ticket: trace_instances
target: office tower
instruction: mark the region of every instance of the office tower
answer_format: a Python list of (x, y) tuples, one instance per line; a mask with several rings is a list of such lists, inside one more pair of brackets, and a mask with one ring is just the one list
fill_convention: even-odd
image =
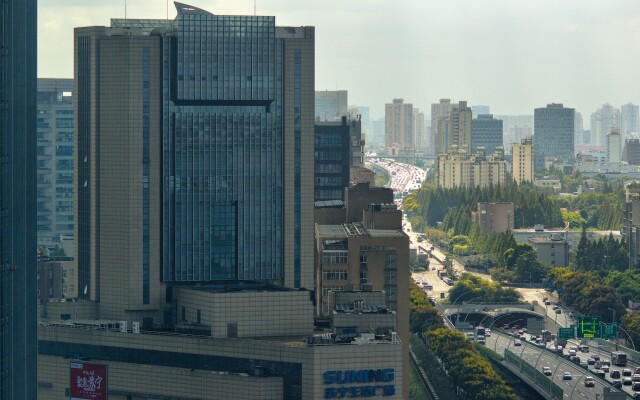
[(324, 91), (315, 91), (315, 119), (322, 121), (334, 121), (338, 120), (343, 116), (347, 115), (348, 109), (348, 90), (338, 90), (332, 91), (326, 90)]
[(566, 108), (561, 104), (554, 104), (549, 104), (544, 108), (536, 108), (534, 114), (534, 135), (533, 139), (534, 151), (534, 167), (536, 171), (545, 169), (545, 157), (553, 157), (561, 159), (565, 162), (572, 163), (574, 158), (574, 110), (573, 108)]
[(371, 145), (371, 144), (375, 143), (382, 147), (384, 146), (385, 142), (385, 118), (379, 118), (372, 121), (371, 126), (372, 134), (367, 137), (367, 143)]
[[(274, 17), (218, 17), (201, 10), (178, 6), (178, 30), (169, 29), (176, 23), (164, 20), (112, 20), (112, 27), (76, 28), (77, 126), (77, 223), (76, 246), (81, 297), (98, 302), (102, 316), (116, 319), (125, 311), (148, 324), (164, 318), (165, 287), (178, 283), (259, 280), (278, 282), (290, 287), (313, 287), (313, 82), (313, 28), (275, 28)], [(212, 30), (220, 31), (225, 40), (200, 42)], [(216, 63), (199, 54), (228, 54)], [(259, 60), (269, 60), (250, 70), (245, 67)], [(188, 48), (191, 58), (181, 57)]]
[(431, 103), (431, 129), (430, 146), (432, 150), (432, 154), (436, 156), (441, 153), (447, 151), (446, 147), (442, 148), (441, 144), (444, 140), (439, 136), (442, 130), (438, 130), (439, 121), (448, 117), (453, 105), (450, 99), (440, 99), (438, 103)]
[(606, 145), (606, 137), (612, 128), (620, 129), (620, 110), (607, 103), (591, 114), (591, 124), (590, 128), (594, 146), (600, 147), (604, 149)]
[(361, 134), (361, 121), (357, 119), (349, 119), (344, 115), (339, 122), (316, 121), (315, 128), (315, 145), (314, 152), (315, 156), (314, 201), (334, 200), (344, 200), (344, 189), (349, 186), (350, 176), (350, 166), (363, 166), (363, 158)]
[(607, 162), (612, 163), (619, 163), (622, 159), (621, 148), (622, 144), (620, 132), (616, 129), (612, 129), (610, 133), (607, 136)]
[(503, 146), (503, 121), (495, 118), (490, 114), (483, 114), (472, 120), (471, 134), (472, 138), (472, 152), (475, 152), (478, 147), (484, 147), (485, 153), (489, 154), (494, 152), (497, 147)]
[(36, 0), (7, 0), (0, 9), (0, 42), (2, 49), (0, 60), (0, 399), (35, 399), (37, 386), (36, 361), (37, 350), (36, 329), (36, 173), (36, 30), (37, 23)]
[(503, 159), (504, 153), (502, 148), (498, 148), (494, 153), (486, 155), (480, 150), (473, 154), (468, 154), (465, 148), (459, 148), (454, 144), (447, 153), (438, 155), (438, 186), (448, 189), (456, 188), (463, 186), (471, 188), (476, 187), (488, 187), (492, 185), (500, 185), (504, 183), (505, 178), (506, 164)]
[(414, 129), (415, 151), (424, 151), (426, 146), (425, 139), (425, 128), (424, 113), (415, 107), (413, 110), (414, 121), (413, 123)]
[(412, 155), (415, 150), (415, 146), (413, 106), (409, 103), (404, 103), (403, 99), (395, 98), (392, 103), (385, 104), (385, 146), (390, 155)]
[(38, 206), (37, 228), (38, 232), (38, 243), (44, 246), (60, 239), (61, 235), (68, 236), (73, 235), (73, 94), (73, 79), (38, 79), (37, 90), (37, 128)]
[(351, 105), (348, 109), (348, 113), (351, 118), (356, 118), (359, 114), (363, 130), (369, 127), (371, 123), (370, 116), (370, 112), (369, 107), (365, 106)]
[(472, 118), (476, 118), (480, 115), (486, 115), (490, 114), (490, 106), (482, 105), (474, 105), (476, 106), (471, 106), (472, 114)]
[(512, 175), (514, 180), (517, 184), (521, 184), (525, 182), (534, 182), (534, 157), (532, 140), (531, 138), (521, 139), (520, 144), (514, 143), (512, 146)]
[(640, 110), (639, 106), (631, 103), (627, 103), (621, 107), (621, 114), (620, 131), (623, 140), (629, 138), (629, 135), (633, 133), (640, 133)]
[(484, 230), (488, 232), (505, 232), (514, 230), (514, 216), (515, 212), (514, 207), (514, 203), (510, 202), (490, 202), (479, 202), (477, 205), (477, 211), (472, 213), (472, 221)]

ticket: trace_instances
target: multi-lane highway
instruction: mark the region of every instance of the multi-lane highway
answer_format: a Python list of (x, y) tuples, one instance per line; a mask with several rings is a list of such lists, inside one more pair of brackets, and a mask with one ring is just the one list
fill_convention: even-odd
[[(504, 335), (494, 331), (491, 336), (487, 339), (486, 346), (500, 354), (504, 354), (504, 350), (507, 349), (513, 352), (538, 370), (542, 372), (545, 367), (549, 368), (551, 372), (550, 378), (564, 390), (564, 399), (597, 399), (596, 394), (602, 395), (605, 385), (611, 387), (608, 383), (597, 377), (594, 371), (586, 369), (582, 367), (562, 356), (540, 348), (524, 340), (520, 346), (515, 346), (515, 338), (512, 336)], [(585, 386), (585, 378), (588, 376), (593, 377), (595, 382), (594, 387), (589, 387)], [(564, 379), (565, 372), (571, 374), (571, 379)], [(586, 357), (588, 353), (579, 353), (580, 358)], [(626, 392), (630, 394), (632, 393), (629, 388)]]

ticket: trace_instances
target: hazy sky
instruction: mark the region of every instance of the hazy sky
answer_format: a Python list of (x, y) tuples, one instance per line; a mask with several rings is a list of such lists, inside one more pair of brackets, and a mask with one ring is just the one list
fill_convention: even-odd
[[(628, 102), (640, 103), (640, 0), (278, 0), (257, 0), (257, 14), (276, 15), (276, 25), (316, 26), (316, 90), (345, 89), (349, 91), (349, 103), (370, 106), (372, 117), (384, 116), (384, 104), (398, 96), (429, 113), (431, 104), (444, 97), (467, 101), (471, 105), (489, 105), (493, 114), (532, 114), (534, 108), (558, 101), (581, 112), (587, 128), (590, 113), (607, 101), (617, 107)], [(125, 0), (39, 0), (38, 77), (73, 77), (73, 27), (108, 24), (111, 17), (124, 17)], [(253, 14), (254, 0), (183, 0), (188, 4), (205, 9), (215, 14)], [(132, 18), (165, 18), (167, 14), (166, 0), (127, 0), (127, 17)], [(175, 18), (175, 7), (169, 2), (169, 18)]]

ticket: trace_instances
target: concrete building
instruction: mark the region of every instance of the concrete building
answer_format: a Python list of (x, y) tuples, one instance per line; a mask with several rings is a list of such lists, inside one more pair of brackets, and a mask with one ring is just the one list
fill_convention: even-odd
[(490, 114), (481, 114), (472, 120), (471, 134), (472, 152), (475, 152), (479, 147), (483, 147), (487, 154), (493, 153), (499, 147), (503, 147), (503, 121), (496, 119)]
[(521, 139), (520, 144), (512, 144), (512, 175), (514, 180), (517, 184), (521, 184), (525, 182), (533, 182), (534, 178), (534, 163), (533, 142), (531, 138)]
[(413, 105), (409, 103), (404, 103), (404, 100), (397, 98), (391, 103), (385, 104), (385, 146), (390, 155), (413, 155), (415, 151), (415, 133), (414, 124)]
[(607, 136), (607, 162), (612, 163), (619, 163), (622, 159), (622, 145), (620, 132), (616, 129), (612, 129), (610, 133)]
[[(541, 226), (537, 228), (523, 228), (511, 230), (517, 243), (528, 243), (531, 238), (545, 239), (551, 236), (561, 238), (568, 243), (568, 248), (571, 252), (577, 249), (582, 234), (581, 230), (545, 229)], [(587, 231), (586, 234), (587, 240), (592, 241), (596, 241), (602, 239), (607, 239), (609, 235), (613, 235), (614, 239), (619, 240), (623, 237), (619, 231)]]
[(438, 148), (441, 154), (449, 150), (450, 146), (458, 146), (458, 148), (464, 148), (471, 149), (472, 145), (472, 115), (471, 110), (467, 105), (467, 101), (462, 101), (456, 104), (453, 104), (448, 116), (440, 119), (437, 124), (438, 131), (436, 135), (439, 141)]
[(624, 143), (623, 155), (622, 159), (626, 162), (633, 165), (640, 165), (640, 139), (626, 139)]
[(569, 265), (568, 255), (569, 253), (568, 242), (561, 237), (552, 234), (548, 237), (540, 238), (536, 237), (527, 239), (536, 251), (538, 260), (543, 263), (551, 265), (553, 267), (565, 267)]
[(558, 192), (562, 189), (561, 182), (559, 179), (555, 179), (544, 178), (540, 179), (534, 179), (533, 184), (537, 187), (543, 189), (547, 189), (554, 192)]
[(315, 148), (314, 152), (315, 168), (315, 178), (314, 201), (331, 200), (344, 200), (344, 187), (349, 186), (351, 166), (362, 166), (364, 162), (364, 155), (363, 151), (364, 141), (362, 140), (361, 123), (360, 119), (348, 119), (344, 115), (339, 122), (327, 122), (315, 121)]
[(500, 203), (477, 203), (477, 211), (472, 213), (472, 219), (474, 223), (478, 225), (483, 229), (489, 232), (498, 233), (509, 231), (514, 229), (514, 204), (510, 202), (504, 202)]
[(449, 115), (454, 104), (451, 103), (451, 99), (440, 99), (438, 103), (431, 104), (431, 129), (430, 146), (432, 150), (432, 155), (436, 156), (447, 151), (449, 147), (440, 147), (444, 139), (440, 138), (440, 136), (445, 130), (444, 126), (442, 126), (439, 131), (438, 124), (442, 124)]
[(575, 157), (574, 150), (574, 129), (575, 117), (573, 108), (566, 108), (561, 104), (549, 104), (544, 108), (536, 108), (534, 114), (534, 135), (533, 139), (534, 151), (534, 167), (536, 171), (545, 170), (545, 157), (553, 157), (558, 158), (568, 163), (572, 163)]
[(318, 121), (339, 121), (342, 116), (348, 116), (348, 90), (336, 90), (334, 91), (326, 90), (324, 91), (315, 91), (315, 119)]
[(62, 235), (67, 236), (73, 236), (73, 92), (73, 79), (38, 79), (37, 108), (37, 123), (38, 205), (38, 245), (44, 245), (59, 242)]
[(588, 145), (590, 144), (590, 140), (585, 142), (584, 138), (583, 121), (582, 114), (579, 112), (575, 112), (574, 123), (574, 150), (581, 146)]
[(37, 271), (36, 250), (37, 175), (36, 96), (36, 42), (37, 12), (35, 0), (8, 0), (3, 2), (0, 11), (0, 23), (2, 50), (0, 60), (0, 244), (0, 399), (35, 399), (37, 387), (36, 358), (37, 354), (36, 329), (36, 275)]
[(462, 186), (473, 187), (475, 186), (486, 187), (493, 185), (503, 184), (505, 179), (506, 164), (503, 158), (503, 153), (500, 148), (493, 154), (485, 155), (482, 151), (469, 155), (465, 149), (459, 149), (455, 146), (452, 146), (449, 152), (438, 156), (438, 186), (446, 188), (454, 188)]

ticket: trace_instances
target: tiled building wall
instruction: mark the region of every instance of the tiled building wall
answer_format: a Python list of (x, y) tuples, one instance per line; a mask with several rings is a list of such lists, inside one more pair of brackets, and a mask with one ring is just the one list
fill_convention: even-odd
[(177, 318), (180, 323), (182, 319), (182, 310), (184, 306), (186, 323), (198, 323), (198, 312), (201, 325), (211, 326), (211, 335), (216, 338), (228, 338), (228, 324), (237, 324), (237, 337), (296, 336), (309, 335), (313, 333), (313, 307), (308, 291), (267, 292), (214, 293), (185, 289), (177, 289)]

